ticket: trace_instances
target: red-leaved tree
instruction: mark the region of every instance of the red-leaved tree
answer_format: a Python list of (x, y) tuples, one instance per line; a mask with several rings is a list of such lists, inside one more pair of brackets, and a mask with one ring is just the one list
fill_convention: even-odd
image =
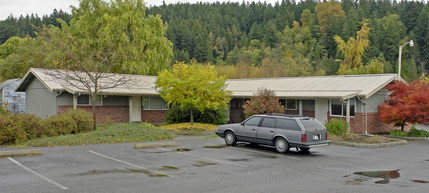
[(246, 118), (250, 117), (251, 115), (258, 114), (282, 113), (284, 113), (285, 112), (284, 107), (279, 101), (279, 97), (276, 97), (275, 92), (272, 90), (267, 89), (259, 88), (257, 93), (255, 93), (251, 100), (246, 101), (246, 104), (243, 105), (244, 113)]
[(404, 126), (408, 123), (429, 124), (429, 84), (421, 80), (417, 80), (410, 83), (405, 83), (397, 81), (393, 84), (388, 85), (387, 89), (393, 92), (386, 101), (387, 104), (383, 105), (379, 105), (379, 109), (378, 113), (380, 117), (383, 122), (388, 124), (393, 123), (397, 126), (401, 126), (401, 130), (404, 131)]

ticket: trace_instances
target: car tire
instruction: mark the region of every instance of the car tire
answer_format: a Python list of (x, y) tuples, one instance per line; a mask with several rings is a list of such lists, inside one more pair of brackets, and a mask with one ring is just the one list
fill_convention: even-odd
[(233, 146), (235, 145), (237, 141), (236, 138), (235, 134), (233, 132), (229, 131), (228, 130), (225, 134), (225, 141), (226, 145)]
[(281, 153), (285, 153), (289, 151), (289, 147), (290, 148), (288, 143), (287, 140), (281, 137), (280, 137), (275, 140), (275, 148), (277, 152)]

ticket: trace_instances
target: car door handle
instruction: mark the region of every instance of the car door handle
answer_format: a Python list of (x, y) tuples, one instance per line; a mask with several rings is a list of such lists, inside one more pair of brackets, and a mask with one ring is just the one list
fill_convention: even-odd
[(255, 131), (257, 129), (252, 129), (252, 131)]
[(272, 133), (274, 133), (274, 131), (269, 131)]

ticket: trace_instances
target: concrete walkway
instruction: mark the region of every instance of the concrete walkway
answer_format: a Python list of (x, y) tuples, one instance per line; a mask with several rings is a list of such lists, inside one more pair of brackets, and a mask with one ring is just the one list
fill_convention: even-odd
[(416, 127), (415, 125), (416, 129), (425, 130), (429, 132), (429, 125), (416, 125)]

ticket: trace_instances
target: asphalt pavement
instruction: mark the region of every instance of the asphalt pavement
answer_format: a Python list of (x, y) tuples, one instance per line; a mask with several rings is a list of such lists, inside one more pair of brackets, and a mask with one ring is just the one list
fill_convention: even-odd
[[(293, 148), (288, 154), (280, 154), (270, 147), (241, 144), (235, 147), (227, 147), (221, 138), (184, 138), (172, 141), (177, 143), (178, 147), (165, 147), (145, 149), (134, 149), (134, 143), (120, 144), (110, 144), (64, 147), (39, 148), (42, 152), (42, 156), (4, 158), (0, 158), (0, 192), (13, 193), (87, 192), (91, 193), (152, 192), (256, 192), (367, 192), (427, 192), (429, 185), (429, 141), (413, 141), (408, 144), (384, 148), (370, 149), (348, 147), (335, 145), (312, 149), (307, 153), (296, 152)], [(4, 152), (11, 148), (1, 148)]]

